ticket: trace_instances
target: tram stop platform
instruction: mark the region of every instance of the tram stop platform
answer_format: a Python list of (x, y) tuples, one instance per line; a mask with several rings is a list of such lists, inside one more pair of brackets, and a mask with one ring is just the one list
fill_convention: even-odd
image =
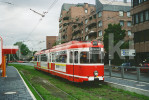
[(105, 78), (105, 82), (109, 85), (116, 88), (122, 89), (128, 91), (133, 92), (144, 95), (149, 97), (149, 83), (145, 82), (138, 81), (126, 79), (118, 78), (116, 77), (104, 76)]
[(34, 96), (27, 86), (26, 84), (17, 70), (17, 69), (11, 66), (8, 66), (6, 69), (6, 76), (8, 77), (0, 77), (0, 100), (36, 100)]

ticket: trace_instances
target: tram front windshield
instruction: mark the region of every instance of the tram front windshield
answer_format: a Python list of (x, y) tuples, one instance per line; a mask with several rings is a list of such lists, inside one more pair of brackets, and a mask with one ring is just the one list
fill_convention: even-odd
[(80, 63), (103, 63), (103, 53), (101, 52), (97, 54), (95, 54), (87, 52), (81, 52), (80, 55)]

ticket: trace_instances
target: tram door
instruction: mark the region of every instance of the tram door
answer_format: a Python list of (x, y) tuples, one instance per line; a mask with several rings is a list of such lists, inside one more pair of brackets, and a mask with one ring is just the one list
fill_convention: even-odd
[(73, 70), (72, 68), (73, 72), (73, 82), (74, 80), (75, 68), (75, 64), (79, 63), (78, 62), (78, 51), (70, 51), (70, 62), (72, 65)]

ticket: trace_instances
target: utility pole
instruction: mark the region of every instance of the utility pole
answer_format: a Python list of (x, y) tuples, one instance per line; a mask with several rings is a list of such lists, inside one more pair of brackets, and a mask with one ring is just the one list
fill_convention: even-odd
[(9, 55), (9, 62), (10, 60), (10, 53)]

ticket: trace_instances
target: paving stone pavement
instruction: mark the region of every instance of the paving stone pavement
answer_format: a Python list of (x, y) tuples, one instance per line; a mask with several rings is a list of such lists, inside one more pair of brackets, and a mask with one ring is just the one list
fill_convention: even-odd
[[(7, 77), (3, 78), (5, 77), (0, 77), (0, 100), (33, 100), (36, 98), (31, 94), (33, 93), (30, 93), (25, 85), (18, 72), (14, 67), (10, 66), (9, 65), (6, 69), (6, 73)], [(17, 92), (13, 94), (4, 94), (8, 92)]]

